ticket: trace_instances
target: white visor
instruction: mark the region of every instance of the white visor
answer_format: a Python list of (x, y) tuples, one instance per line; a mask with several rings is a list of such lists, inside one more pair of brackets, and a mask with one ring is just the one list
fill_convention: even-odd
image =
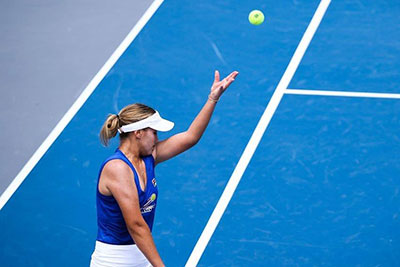
[(120, 127), (118, 130), (119, 133), (126, 133), (138, 130), (147, 128), (151, 128), (157, 131), (160, 131), (165, 132), (170, 130), (174, 127), (174, 123), (165, 119), (162, 118), (156, 110), (156, 113), (145, 119)]

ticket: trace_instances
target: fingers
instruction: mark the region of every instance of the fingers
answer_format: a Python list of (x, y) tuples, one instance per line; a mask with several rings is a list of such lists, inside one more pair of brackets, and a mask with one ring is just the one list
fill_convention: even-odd
[(240, 72), (234, 71), (226, 78), (231, 78), (235, 79), (236, 77), (239, 73)]
[(239, 73), (240, 72), (235, 71), (233, 72), (224, 79), (224, 87), (225, 89), (234, 81), (236, 77)]
[(221, 90), (226, 90), (229, 86), (235, 79), (239, 72), (235, 71), (234, 71), (226, 77), (221, 81), (220, 80), (220, 74), (218, 70), (216, 70), (215, 73), (215, 77), (213, 85), (213, 88), (218, 88)]
[(228, 79), (224, 86), (225, 89), (229, 87), (230, 85), (234, 80), (233, 78), (229, 80)]
[(218, 70), (215, 71), (215, 76), (214, 83), (221, 81), (220, 80), (220, 75)]
[[(226, 77), (224, 78), (226, 79), (233, 78), (234, 80), (239, 73), (238, 71), (234, 71), (231, 73)], [(214, 82), (219, 82), (220, 80), (220, 74), (218, 70), (215, 70), (215, 77)]]

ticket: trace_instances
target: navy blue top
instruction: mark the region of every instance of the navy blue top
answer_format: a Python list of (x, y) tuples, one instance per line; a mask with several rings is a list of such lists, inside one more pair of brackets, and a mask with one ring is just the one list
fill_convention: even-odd
[[(135, 244), (128, 231), (120, 208), (117, 202), (113, 196), (106, 196), (100, 193), (97, 184), (96, 202), (97, 210), (98, 231), (97, 240), (105, 243), (121, 245)], [(132, 164), (122, 152), (118, 148), (115, 153), (105, 160), (101, 166), (98, 177), (98, 182), (102, 171), (106, 163), (112, 160), (118, 159), (124, 161), (131, 169), (133, 173), (138, 194), (141, 213), (151, 232), (153, 224), (158, 195), (158, 191), (154, 173), (154, 159), (152, 155), (141, 158), (145, 161), (147, 180), (145, 191), (141, 189), (138, 176)]]

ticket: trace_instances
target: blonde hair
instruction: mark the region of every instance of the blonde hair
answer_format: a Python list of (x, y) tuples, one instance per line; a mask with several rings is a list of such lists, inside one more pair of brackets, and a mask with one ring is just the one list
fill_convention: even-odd
[[(117, 114), (109, 114), (101, 129), (100, 134), (100, 138), (101, 142), (104, 146), (108, 146), (110, 139), (116, 136), (119, 128), (125, 125), (139, 121), (144, 119), (154, 114), (156, 111), (152, 108), (140, 103), (137, 103), (126, 106)], [(127, 137), (128, 133), (121, 133), (120, 138), (122, 139)]]

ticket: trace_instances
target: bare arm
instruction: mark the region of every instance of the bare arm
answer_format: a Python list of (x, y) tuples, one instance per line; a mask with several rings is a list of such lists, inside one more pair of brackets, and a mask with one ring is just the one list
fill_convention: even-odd
[(164, 266), (162, 261), (156, 248), (149, 228), (142, 216), (140, 210), (138, 195), (132, 171), (130, 169), (126, 164), (118, 160), (114, 160), (107, 163), (102, 172), (101, 179), (105, 179), (106, 183), (105, 184), (108, 189), (116, 200), (121, 210), (129, 232), (138, 247), (153, 266)]
[(216, 71), (213, 85), (212, 85), (210, 94), (207, 101), (192, 123), (187, 131), (175, 135), (167, 139), (157, 143), (155, 151), (153, 155), (155, 159), (156, 164), (169, 159), (185, 151), (195, 145), (199, 141), (205, 130), (209, 122), (217, 102), (222, 94), (235, 79), (239, 72), (235, 71), (220, 81), (220, 76), (218, 71)]

